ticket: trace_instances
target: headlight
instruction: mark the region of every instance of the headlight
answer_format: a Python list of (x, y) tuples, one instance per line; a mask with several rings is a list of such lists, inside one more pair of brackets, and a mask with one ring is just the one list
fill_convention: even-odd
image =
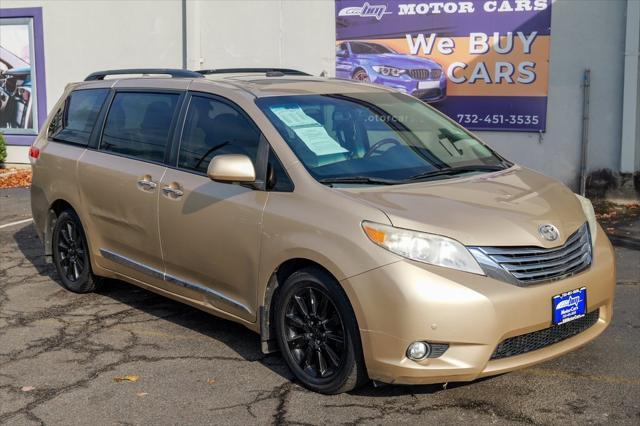
[(406, 72), (406, 70), (401, 69), (393, 67), (383, 66), (378, 66), (380, 65), (376, 66), (372, 66), (373, 70), (378, 73), (384, 76), (388, 76), (390, 75), (394, 77), (398, 77)]
[(597, 222), (594, 209), (592, 204), (590, 200), (582, 196), (575, 194), (581, 204), (584, 213), (587, 219), (588, 224), (591, 238), (592, 246), (595, 250), (595, 245), (597, 233)]
[(483, 275), (485, 274), (477, 262), (466, 248), (460, 243), (452, 239), (437, 235), (408, 230), (366, 221), (362, 225), (364, 232), (372, 242), (394, 253), (412, 260), (435, 265)]

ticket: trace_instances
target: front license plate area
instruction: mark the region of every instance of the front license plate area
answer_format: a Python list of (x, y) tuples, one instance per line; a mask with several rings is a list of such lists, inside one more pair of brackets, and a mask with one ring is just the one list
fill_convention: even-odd
[(418, 89), (430, 89), (439, 88), (440, 83), (437, 79), (433, 81), (419, 81), (418, 84)]
[(556, 325), (563, 324), (582, 317), (586, 314), (586, 287), (581, 287), (583, 288), (573, 290), (557, 295), (552, 298), (552, 312), (553, 324)]

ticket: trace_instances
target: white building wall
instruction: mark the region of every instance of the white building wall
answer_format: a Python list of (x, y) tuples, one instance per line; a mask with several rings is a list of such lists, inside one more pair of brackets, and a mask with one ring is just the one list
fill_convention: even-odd
[(42, 7), (47, 100), (48, 110), (55, 104), (67, 83), (82, 80), (92, 72), (104, 69), (139, 67), (180, 67), (182, 55), (181, 26), (181, 6), (179, 1), (148, 1), (144, 0), (118, 1), (97, 0), (85, 1), (1, 0), (0, 7), (9, 8)]
[(559, 0), (552, 4), (551, 48), (547, 121), (547, 130), (539, 143), (540, 135), (526, 133), (481, 132), (480, 136), (498, 151), (508, 158), (561, 180), (576, 189), (579, 176), (582, 123), (582, 80), (584, 68), (591, 68), (590, 138), (588, 154), (588, 171), (604, 168), (619, 170), (621, 140), (626, 0), (591, 0), (587, 1)]
[[(335, 56), (334, 0), (300, 0), (216, 1), (196, 0), (188, 2), (188, 40), (193, 41), (188, 48), (189, 65), (194, 68), (263, 67), (285, 67), (298, 69), (317, 75), (324, 71), (333, 73)], [(199, 65), (194, 58), (198, 58), (202, 61)], [(199, 50), (199, 54), (193, 50)]]

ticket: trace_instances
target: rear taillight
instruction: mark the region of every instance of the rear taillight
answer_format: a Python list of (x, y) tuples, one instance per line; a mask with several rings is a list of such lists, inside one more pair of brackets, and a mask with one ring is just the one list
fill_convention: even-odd
[(34, 160), (39, 158), (40, 154), (40, 149), (36, 147), (32, 146), (31, 146), (29, 150), (29, 157)]

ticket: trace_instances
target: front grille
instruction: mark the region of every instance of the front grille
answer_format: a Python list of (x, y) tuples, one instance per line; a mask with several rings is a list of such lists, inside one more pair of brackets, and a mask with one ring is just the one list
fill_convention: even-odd
[(428, 69), (411, 69), (409, 70), (409, 74), (413, 79), (422, 80), (427, 80), (429, 77), (430, 73)]
[[(567, 239), (564, 245), (551, 249), (536, 247), (476, 247), (472, 249), (472, 253), (481, 252), (484, 256), (475, 256), (483, 266), (501, 268), (509, 275), (516, 279), (517, 283), (526, 285), (565, 278), (589, 267), (592, 261), (591, 242), (588, 226), (586, 223)], [(491, 265), (487, 263), (487, 257), (490, 261)], [(487, 275), (492, 275), (489, 270)]]
[(582, 317), (560, 325), (555, 325), (549, 328), (506, 339), (499, 344), (491, 357), (491, 360), (501, 359), (526, 353), (540, 349), (567, 339), (585, 331), (596, 323), (599, 317), (599, 309), (589, 313)]

